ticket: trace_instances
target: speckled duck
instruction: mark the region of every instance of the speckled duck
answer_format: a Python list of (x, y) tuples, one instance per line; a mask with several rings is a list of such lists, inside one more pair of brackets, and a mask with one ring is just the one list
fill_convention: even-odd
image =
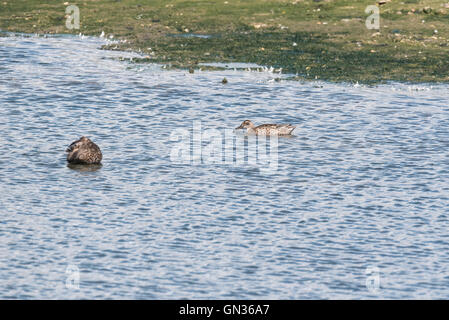
[(263, 135), (291, 135), (291, 133), (296, 127), (289, 124), (264, 124), (256, 126), (249, 120), (244, 120), (240, 126), (235, 129), (246, 129), (248, 134)]
[(65, 152), (68, 152), (67, 157), (67, 161), (71, 164), (100, 164), (102, 159), (102, 154), (100, 148), (93, 142), (88, 138), (83, 136), (78, 140), (71, 143)]

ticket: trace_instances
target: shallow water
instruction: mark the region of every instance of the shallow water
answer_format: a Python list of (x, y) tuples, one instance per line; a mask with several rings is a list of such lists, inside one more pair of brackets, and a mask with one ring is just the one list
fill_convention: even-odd
[[(449, 86), (392, 84), (372, 87), (316, 82), (273, 81), (280, 74), (228, 70), (209, 72), (165, 70), (156, 65), (140, 65), (117, 60), (134, 54), (97, 50), (107, 40), (75, 37), (11, 37), (0, 37), (0, 298), (38, 298), (61, 299), (84, 298), (160, 299), (164, 298), (283, 299), (335, 298), (352, 299), (379, 298), (449, 298), (448, 198)], [(258, 165), (213, 163), (174, 163), (169, 157), (175, 143), (169, 137), (176, 128), (191, 130), (194, 120), (201, 120), (202, 130), (234, 128), (246, 119), (259, 123), (292, 123), (298, 125), (293, 138), (278, 140), (278, 167), (272, 172), (264, 173)], [(86, 168), (67, 167), (64, 149), (82, 135), (87, 135), (101, 146), (104, 158), (102, 167)], [(221, 82), (224, 76), (230, 81), (225, 86)]]

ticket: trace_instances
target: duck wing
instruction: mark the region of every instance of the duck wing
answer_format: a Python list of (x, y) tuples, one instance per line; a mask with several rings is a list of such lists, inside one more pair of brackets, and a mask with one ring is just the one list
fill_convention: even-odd
[(257, 130), (258, 129), (275, 129), (279, 128), (280, 125), (276, 124), (264, 124), (260, 125), (254, 128)]
[(290, 124), (262, 124), (264, 125), (260, 125), (255, 128), (256, 132), (263, 134), (269, 135), (273, 134), (282, 135), (288, 135), (297, 127)]
[(285, 134), (288, 135), (292, 133), (292, 132), (296, 127), (296, 126), (289, 124), (285, 124), (287, 125), (282, 125), (282, 127), (280, 129), (281, 134)]

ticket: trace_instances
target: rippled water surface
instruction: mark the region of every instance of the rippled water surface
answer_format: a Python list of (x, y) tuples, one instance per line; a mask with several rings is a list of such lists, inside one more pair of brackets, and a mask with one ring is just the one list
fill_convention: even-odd
[[(449, 86), (392, 84), (371, 87), (315, 82), (273, 81), (279, 74), (232, 70), (188, 73), (184, 70), (165, 70), (159, 66), (134, 64), (116, 58), (134, 56), (130, 53), (97, 50), (105, 40), (92, 38), (0, 36), (0, 298), (134, 298), (139, 299), (188, 298), (296, 299), (323, 298), (363, 299), (368, 298), (449, 298), (448, 196), (449, 192)], [(260, 123), (292, 123), (298, 125), (293, 138), (279, 138), (277, 171), (264, 174), (258, 165), (213, 163), (174, 163), (169, 157), (175, 143), (169, 138), (176, 128), (191, 130), (194, 120), (201, 120), (201, 129), (235, 129), (245, 118)], [(82, 135), (89, 136), (102, 147), (104, 158), (102, 168), (69, 168), (65, 160), (65, 147)], [(224, 76), (230, 81), (225, 86), (221, 82)]]

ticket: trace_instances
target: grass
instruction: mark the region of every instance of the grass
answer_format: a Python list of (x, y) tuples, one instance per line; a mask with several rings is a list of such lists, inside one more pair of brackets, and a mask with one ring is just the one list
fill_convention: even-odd
[[(373, 5), (375, 1), (315, 0), (277, 0), (220, 0), (198, 1), (174, 0), (170, 1), (104, 0), (90, 0), (67, 2), (50, 0), (46, 1), (28, 0), (0, 0), (0, 30), (33, 33), (68, 33), (92, 35), (100, 35), (103, 31), (117, 39), (128, 40), (113, 48), (138, 50), (147, 55), (146, 61), (169, 63), (174, 67), (195, 68), (200, 62), (250, 62), (282, 68), (283, 72), (297, 74), (299, 79), (322, 79), (332, 81), (375, 83), (387, 81), (428, 82), (449, 82), (449, 2), (426, 0), (391, 1), (380, 7), (380, 30), (368, 30), (365, 25), (367, 5)], [(70, 30), (65, 27), (65, 9), (71, 3), (80, 8), (80, 30)], [(192, 33), (212, 35), (210, 38), (184, 37), (172, 36)]]

